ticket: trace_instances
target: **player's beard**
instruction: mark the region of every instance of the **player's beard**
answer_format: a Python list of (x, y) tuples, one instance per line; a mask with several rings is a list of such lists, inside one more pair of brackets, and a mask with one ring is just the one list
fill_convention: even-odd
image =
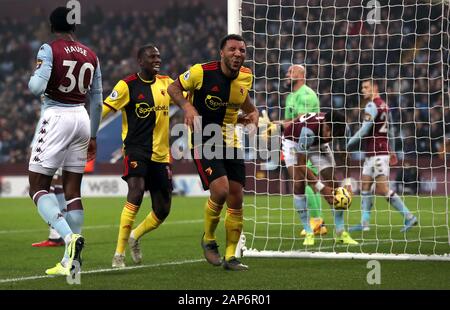
[(228, 68), (229, 69), (233, 76), (237, 76), (240, 69), (243, 63), (244, 62), (240, 62), (240, 64), (238, 68), (237, 69), (233, 68), (233, 60), (231, 58), (229, 59), (226, 58), (225, 60), (225, 64)]

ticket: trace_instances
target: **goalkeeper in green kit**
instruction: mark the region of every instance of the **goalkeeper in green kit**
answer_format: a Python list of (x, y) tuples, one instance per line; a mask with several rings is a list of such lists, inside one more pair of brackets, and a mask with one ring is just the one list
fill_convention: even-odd
[[(306, 237), (303, 245), (309, 245), (313, 244), (313, 233), (322, 235), (327, 233), (327, 229), (322, 218), (321, 209), (321, 199), (320, 194), (315, 192), (308, 184), (305, 190), (306, 197), (298, 194), (304, 192), (299, 189), (301, 182), (296, 182), (300, 177), (298, 170), (297, 161), (296, 142), (282, 138), (282, 150), (285, 162), (290, 178), (294, 180), (294, 204), (299, 213), (305, 210), (300, 210), (301, 206), (305, 205), (301, 200), (306, 199), (310, 218), (310, 223), (309, 227), (304, 227), (301, 235)], [(287, 81), (287, 86), (291, 88), (293, 92), (289, 94), (286, 100), (285, 115), (285, 119), (282, 123), (293, 119), (303, 114), (310, 113), (320, 113), (320, 102), (315, 92), (305, 84), (305, 68), (299, 64), (290, 66), (286, 75)], [(260, 125), (270, 123), (266, 112), (260, 120)], [(317, 176), (318, 172), (308, 159), (307, 167), (313, 171)]]

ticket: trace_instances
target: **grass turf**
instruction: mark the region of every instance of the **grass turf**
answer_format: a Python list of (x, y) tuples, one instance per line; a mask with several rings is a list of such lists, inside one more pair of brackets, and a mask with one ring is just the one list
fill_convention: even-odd
[[(271, 290), (298, 289), (450, 289), (450, 262), (418, 261), (381, 261), (381, 285), (369, 285), (366, 280), (368, 269), (365, 260), (242, 258), (251, 268), (246, 272), (228, 272), (219, 267), (211, 267), (203, 259), (200, 244), (203, 227), (203, 206), (205, 198), (174, 197), (171, 215), (160, 228), (143, 237), (142, 246), (144, 261), (141, 266), (134, 267), (128, 253), (126, 261), (130, 269), (111, 270), (111, 259), (115, 249), (119, 220), (124, 198), (84, 198), (86, 247), (83, 253), (84, 262), (80, 285), (68, 285), (64, 277), (52, 278), (45, 277), (44, 270), (54, 265), (61, 257), (64, 248), (32, 248), (31, 243), (47, 238), (48, 230), (29, 199), (0, 199), (0, 289), (161, 289), (190, 290), (218, 289), (223, 290), (246, 289), (267, 289)], [(399, 233), (402, 223), (401, 217), (382, 200), (377, 200), (372, 221), (377, 223), (370, 232), (351, 234), (363, 245), (352, 247), (336, 246), (333, 240), (331, 211), (323, 209), (329, 232), (324, 238), (317, 238), (314, 250), (343, 252), (387, 253), (440, 254), (449, 253), (446, 199), (441, 197), (425, 198), (407, 197), (406, 202), (415, 214), (419, 216), (420, 225), (406, 235)], [(292, 210), (292, 198), (280, 196), (247, 196), (245, 209), (247, 240), (247, 246), (254, 246), (260, 249), (303, 250), (302, 240), (299, 236), (298, 217)], [(346, 221), (357, 223), (360, 215), (359, 201), (356, 196)], [(135, 223), (139, 223), (149, 213), (149, 201), (146, 197)], [(225, 243), (223, 220), (217, 232), (220, 249), (223, 253)]]

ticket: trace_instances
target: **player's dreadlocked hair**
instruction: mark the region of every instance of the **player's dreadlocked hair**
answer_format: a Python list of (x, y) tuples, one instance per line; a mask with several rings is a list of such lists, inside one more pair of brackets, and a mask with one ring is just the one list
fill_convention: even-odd
[(331, 128), (333, 137), (341, 137), (345, 136), (346, 130), (346, 126), (345, 115), (341, 112), (335, 110), (331, 110), (325, 114), (325, 120), (329, 127)]
[(54, 32), (59, 33), (63, 33), (74, 32), (76, 27), (75, 28), (75, 23), (70, 24), (67, 19), (67, 15), (72, 11), (68, 8), (64, 7), (57, 7), (50, 15), (49, 20), (50, 18), (51, 31)]

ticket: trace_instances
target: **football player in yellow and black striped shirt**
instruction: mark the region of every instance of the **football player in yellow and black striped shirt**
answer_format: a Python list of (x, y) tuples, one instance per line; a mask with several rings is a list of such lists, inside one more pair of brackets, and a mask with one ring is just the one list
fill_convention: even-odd
[[(205, 219), (204, 234), (201, 242), (206, 260), (216, 266), (223, 265), (226, 270), (248, 270), (247, 266), (238, 261), (234, 256), (243, 226), (243, 188), (245, 184), (245, 167), (238, 140), (233, 127), (238, 122), (257, 125), (259, 115), (248, 94), (251, 87), (253, 78), (251, 70), (242, 66), (246, 56), (246, 44), (241, 36), (232, 34), (223, 38), (220, 45), (220, 52), (221, 60), (193, 66), (168, 87), (168, 91), (174, 102), (183, 108), (185, 113), (185, 123), (194, 130), (192, 151), (197, 170), (200, 176), (204, 189), (210, 189), (210, 196), (205, 206)], [(215, 235), (215, 231), (219, 221), (222, 208), (226, 201), (228, 207), (225, 218), (226, 242), (225, 261), (221, 260)], [(205, 127), (215, 125), (218, 132), (222, 134), (219, 143), (211, 143), (211, 139), (208, 134), (203, 134)], [(189, 91), (191, 95), (191, 103), (183, 97), (183, 91)], [(213, 157), (206, 156), (207, 149), (215, 153)], [(237, 115), (241, 109), (244, 114), (241, 118)], [(200, 132), (201, 137), (198, 142), (196, 138)], [(226, 155), (231, 154), (235, 155), (230, 158)], [(201, 126), (198, 116), (201, 116)]]
[[(104, 102), (102, 117), (105, 117), (108, 113), (122, 110), (122, 134), (124, 157), (124, 168), (123, 179), (128, 183), (128, 193), (126, 202), (121, 215), (118, 239), (116, 250), (112, 263), (112, 267), (120, 268), (126, 266), (124, 261), (126, 243), (129, 243), (132, 258), (135, 263), (141, 263), (142, 257), (138, 241), (143, 235), (157, 228), (169, 214), (171, 205), (172, 185), (171, 168), (169, 162), (169, 111), (170, 97), (167, 92), (167, 86), (174, 81), (166, 76), (158, 75), (161, 63), (160, 51), (153, 45), (145, 45), (139, 49), (137, 59), (140, 67), (140, 71), (125, 78), (117, 83), (109, 97)], [(153, 211), (148, 215), (144, 221), (131, 231), (137, 213), (141, 204), (145, 190), (150, 190)]]

